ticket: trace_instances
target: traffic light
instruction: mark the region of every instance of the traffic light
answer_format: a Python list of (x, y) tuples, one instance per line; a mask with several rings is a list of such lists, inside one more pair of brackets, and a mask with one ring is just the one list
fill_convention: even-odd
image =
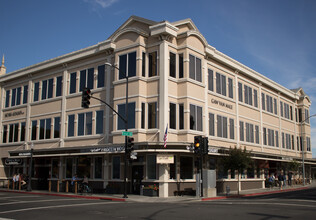
[(197, 154), (201, 153), (201, 149), (203, 146), (203, 137), (201, 136), (195, 136), (194, 139), (194, 153)]
[(89, 88), (83, 88), (82, 93), (82, 105), (80, 105), (84, 108), (89, 108), (91, 95), (91, 92)]
[(208, 153), (208, 138), (206, 137), (204, 138), (203, 139), (202, 154), (203, 154), (207, 155)]
[(128, 137), (127, 148), (128, 149), (126, 149), (128, 153), (132, 152), (134, 147), (134, 138), (132, 137)]

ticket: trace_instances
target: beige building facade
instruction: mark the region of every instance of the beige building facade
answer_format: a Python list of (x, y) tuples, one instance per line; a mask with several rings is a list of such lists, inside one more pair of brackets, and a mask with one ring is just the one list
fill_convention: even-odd
[[(14, 173), (29, 173), (29, 151), (33, 147), (34, 165), (32, 183), (33, 187), (46, 190), (50, 180), (53, 191), (57, 189), (57, 179), (64, 190), (66, 182), (76, 173), (81, 177), (87, 175), (95, 192), (121, 193), (123, 189), (124, 173), (124, 122), (103, 103), (92, 98), (89, 109), (81, 108), (82, 88), (87, 87), (91, 89), (93, 96), (104, 101), (113, 107), (121, 115), (125, 115), (126, 73), (128, 77), (128, 131), (132, 132), (135, 142), (136, 159), (128, 161), (127, 172), (128, 193), (140, 193), (142, 184), (146, 187), (159, 186), (159, 196), (166, 197), (174, 195), (179, 192), (192, 193), (195, 189), (197, 168), (195, 164), (196, 159), (192, 147), (194, 136), (201, 135), (209, 139), (209, 152), (203, 165), (205, 169), (217, 170), (217, 192), (223, 191), (227, 184), (235, 191), (237, 181), (235, 173), (224, 169), (220, 161), (230, 147), (245, 148), (250, 151), (255, 163), (254, 167), (245, 171), (240, 185), (240, 189), (260, 188), (265, 187), (265, 179), (270, 175), (286, 169), (286, 164), (294, 160), (301, 163), (303, 151), (306, 168), (306, 177), (310, 179), (312, 162), (311, 143), (311, 129), (309, 121), (309, 110), (311, 101), (302, 88), (290, 90), (220, 52), (210, 45), (190, 19), (173, 22), (157, 22), (138, 17), (132, 16), (106, 40), (90, 47), (24, 68), (10, 73), (6, 73), (3, 59), (0, 78), (1, 94), (0, 131), (1, 135), (0, 154), (0, 177), (4, 179), (12, 177)], [(160, 159), (166, 155), (173, 157), (171, 161), (160, 163)], [(164, 138), (167, 127), (167, 146), (164, 148)]]

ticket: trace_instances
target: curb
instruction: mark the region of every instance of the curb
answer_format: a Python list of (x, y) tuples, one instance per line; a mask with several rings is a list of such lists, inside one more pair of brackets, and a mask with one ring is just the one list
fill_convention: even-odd
[(252, 193), (240, 195), (224, 196), (218, 197), (202, 198), (201, 201), (207, 201), (218, 200), (232, 198), (236, 198), (249, 197), (263, 195), (275, 194), (287, 192), (294, 191), (304, 190), (310, 188), (308, 187), (300, 187), (298, 188), (288, 189), (272, 191), (256, 193)]
[(121, 198), (105, 197), (97, 196), (93, 196), (75, 195), (71, 195), (63, 194), (51, 193), (33, 192), (22, 191), (4, 190), (0, 189), (0, 192), (6, 192), (17, 193), (24, 194), (41, 195), (57, 196), (60, 197), (77, 198), (82, 198), (94, 200), (106, 200), (115, 201), (124, 202), (127, 200), (123, 198)]

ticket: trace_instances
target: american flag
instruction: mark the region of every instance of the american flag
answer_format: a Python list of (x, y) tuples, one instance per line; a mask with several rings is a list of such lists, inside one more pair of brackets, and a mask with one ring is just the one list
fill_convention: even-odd
[(164, 148), (166, 148), (167, 144), (168, 128), (168, 124), (167, 124), (164, 136)]

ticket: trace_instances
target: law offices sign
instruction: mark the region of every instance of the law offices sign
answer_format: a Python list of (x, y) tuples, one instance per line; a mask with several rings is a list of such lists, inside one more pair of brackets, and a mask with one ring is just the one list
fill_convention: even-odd
[(23, 110), (16, 110), (18, 111), (13, 111), (4, 113), (4, 117), (7, 118), (9, 118), (17, 116), (21, 116), (25, 115), (25, 111)]
[(233, 109), (233, 105), (214, 99), (211, 99), (211, 103), (224, 107), (232, 110)]

